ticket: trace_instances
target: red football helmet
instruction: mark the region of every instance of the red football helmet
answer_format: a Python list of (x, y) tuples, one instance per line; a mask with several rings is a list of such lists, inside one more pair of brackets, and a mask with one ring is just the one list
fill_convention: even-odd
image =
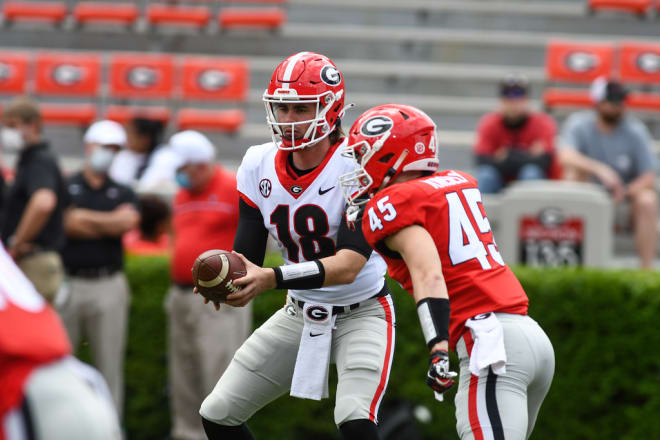
[(349, 205), (354, 206), (365, 203), (375, 193), (386, 186), (399, 174), (406, 171), (428, 171), (435, 172), (438, 168), (439, 162), (436, 156), (436, 125), (424, 112), (412, 106), (397, 104), (386, 104), (369, 109), (358, 118), (349, 131), (349, 139), (343, 153), (356, 159), (357, 169), (340, 177), (340, 186)]
[[(277, 144), (280, 149), (287, 150), (301, 149), (316, 143), (328, 136), (334, 129), (344, 112), (344, 102), (345, 88), (342, 74), (331, 60), (323, 55), (311, 52), (300, 52), (289, 57), (280, 63), (273, 73), (268, 87), (263, 96), (267, 115), (267, 122), (272, 129), (273, 142)], [(282, 123), (277, 120), (277, 111), (273, 106), (278, 103), (316, 103), (316, 111), (314, 119), (290, 123)], [(295, 139), (294, 131), (296, 125), (305, 125), (310, 124), (302, 139)], [(290, 136), (284, 134), (286, 126), (292, 131)]]

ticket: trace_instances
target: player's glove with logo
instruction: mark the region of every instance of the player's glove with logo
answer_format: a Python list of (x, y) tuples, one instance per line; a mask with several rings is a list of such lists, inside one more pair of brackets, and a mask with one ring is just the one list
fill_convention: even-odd
[(448, 352), (445, 350), (433, 350), (430, 355), (430, 366), (426, 382), (435, 392), (441, 394), (451, 388), (455, 383), (453, 378), (457, 376), (457, 372), (450, 371), (450, 365)]

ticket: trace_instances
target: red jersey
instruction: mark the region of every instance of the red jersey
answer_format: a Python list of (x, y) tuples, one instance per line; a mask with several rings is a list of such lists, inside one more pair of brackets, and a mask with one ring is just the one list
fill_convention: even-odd
[(192, 273), (192, 267), (196, 258), (203, 252), (209, 249), (231, 250), (238, 225), (238, 194), (235, 174), (218, 167), (204, 191), (197, 193), (182, 189), (176, 194), (173, 204), (173, 221), (174, 237), (173, 256), (171, 264), (171, 276), (174, 281), (181, 284), (193, 284)]
[[(33, 369), (63, 357), (71, 353), (71, 347), (65, 330), (58, 316), (45, 302), (9, 256), (2, 245), (0, 247), (0, 424), (4, 419), (5, 413), (22, 402), (24, 384)], [(3, 436), (2, 426), (0, 426), (0, 440)]]
[(392, 185), (377, 193), (365, 207), (362, 223), (365, 239), (387, 260), (389, 276), (399, 282), (408, 292), (412, 292), (412, 281), (406, 264), (398, 254), (386, 248), (383, 242), (385, 238), (410, 225), (419, 225), (425, 228), (433, 238), (441, 260), (443, 274), (447, 287), (451, 306), (450, 323), (450, 347), (455, 348), (457, 342), (465, 330), (464, 324), (466, 320), (476, 315), (489, 312), (499, 312), (517, 314), (527, 314), (528, 299), (521, 285), (510, 269), (504, 263), (497, 249), (489, 223), (484, 211), (476, 179), (465, 172), (446, 170), (430, 176)]
[(479, 123), (477, 131), (477, 139), (474, 151), (475, 155), (493, 156), (501, 149), (517, 148), (526, 151), (530, 150), (536, 143), (540, 143), (543, 147), (545, 153), (552, 155), (552, 161), (548, 173), (548, 178), (557, 179), (561, 177), (561, 168), (555, 150), (556, 125), (552, 117), (544, 113), (530, 113), (527, 121), (521, 128), (513, 129), (506, 127), (503, 121), (503, 115), (499, 112), (493, 112), (483, 116)]

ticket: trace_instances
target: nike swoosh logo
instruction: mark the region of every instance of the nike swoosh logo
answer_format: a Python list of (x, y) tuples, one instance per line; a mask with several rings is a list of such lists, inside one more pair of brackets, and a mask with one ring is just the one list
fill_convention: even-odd
[(319, 188), (319, 192), (318, 190), (319, 195), (323, 195), (333, 189), (336, 186), (332, 186), (334, 187), (331, 187), (327, 189), (323, 190), (322, 188)]
[(310, 337), (315, 337), (323, 335), (323, 333), (314, 334), (311, 332), (309, 333)]

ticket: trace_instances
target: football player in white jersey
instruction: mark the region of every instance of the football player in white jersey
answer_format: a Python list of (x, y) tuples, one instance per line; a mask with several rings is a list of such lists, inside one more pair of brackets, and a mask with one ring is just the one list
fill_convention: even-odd
[(394, 308), (384, 276), (386, 267), (381, 257), (371, 251), (359, 228), (352, 230), (347, 227), (344, 214), (344, 202), (338, 187), (339, 176), (354, 169), (351, 159), (341, 155), (345, 140), (340, 128), (340, 119), (344, 112), (344, 78), (331, 60), (317, 53), (301, 52), (288, 57), (276, 68), (264, 96), (268, 122), (273, 134), (273, 141), (249, 148), (237, 173), (237, 183), (240, 196), (240, 219), (233, 248), (259, 267), (263, 264), (268, 233), (278, 241), (286, 264), (268, 271), (259, 287), (250, 279), (251, 286), (228, 297), (227, 305), (242, 306), (267, 287), (288, 289), (286, 304), (257, 329), (236, 353), (231, 363), (199, 410), (209, 439), (254, 439), (245, 422), (259, 409), (287, 391), (293, 396), (318, 400), (327, 396), (327, 377), (330, 363), (336, 364), (338, 375), (334, 419), (343, 438), (364, 440), (379, 439), (376, 425), (377, 411), (387, 386), (394, 347)]

